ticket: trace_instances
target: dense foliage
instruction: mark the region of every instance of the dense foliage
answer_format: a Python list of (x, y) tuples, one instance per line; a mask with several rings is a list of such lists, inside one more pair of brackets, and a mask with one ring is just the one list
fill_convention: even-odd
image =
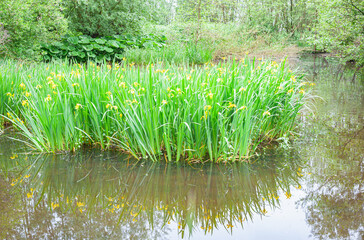
[(66, 36), (61, 41), (48, 44), (44, 44), (42, 48), (43, 52), (43, 59), (47, 61), (54, 59), (60, 59), (67, 58), (79, 62), (83, 62), (90, 60), (101, 62), (105, 60), (111, 61), (112, 60), (121, 60), (123, 57), (122, 53), (128, 48), (159, 48), (165, 45), (165, 36), (157, 36), (152, 34), (135, 36), (127, 34), (125, 35), (116, 35), (99, 38), (92, 38), (88, 36)]
[(260, 143), (288, 135), (294, 127), (296, 116), (303, 106), (307, 82), (303, 82), (287, 69), (284, 62), (261, 62), (257, 64), (247, 58), (234, 63), (207, 64), (203, 67), (186, 67), (155, 65), (140, 68), (129, 62), (123, 61), (122, 65), (99, 65), (89, 62), (87, 66), (62, 64), (38, 64), (34, 66), (16, 65), (12, 62), (1, 63), (0, 90), (0, 113), (17, 127), (33, 148), (46, 152), (69, 151), (78, 148), (83, 144), (98, 144), (104, 149), (115, 146), (137, 157), (149, 158), (156, 160), (162, 156), (169, 161), (185, 159), (202, 161), (208, 159), (213, 162), (242, 160), (253, 153)]
[(0, 55), (21, 57), (34, 58), (34, 52), (38, 51), (42, 42), (49, 42), (65, 34), (67, 30), (67, 22), (62, 13), (62, 8), (60, 4), (60, 0), (13, 0), (9, 1), (0, 1)]
[(284, 32), (293, 33), (296, 31), (303, 32), (306, 25), (312, 21), (309, 17), (311, 9), (314, 7), (305, 1), (290, 0), (264, 1), (257, 0), (253, 1), (231, 0), (200, 0), (196, 1), (192, 0), (178, 0), (176, 17), (182, 21), (203, 22), (225, 23), (234, 22), (239, 24), (243, 27), (251, 30), (253, 34), (256, 34), (266, 32)]
[(143, 19), (144, 5), (142, 1), (138, 0), (132, 0), (134, 1), (126, 0), (117, 1), (111, 0), (90, 0), (86, 1), (82, 0), (63, 0), (64, 5), (66, 8), (66, 14), (69, 24), (71, 30), (93, 37), (97, 37), (110, 36), (115, 34), (119, 34), (127, 32), (137, 32), (140, 28), (141, 20)]
[(320, 6), (317, 11), (317, 20), (314, 24), (314, 34), (308, 37), (309, 42), (318, 50), (325, 50), (338, 53), (343, 60), (357, 60), (358, 64), (364, 66), (364, 1), (356, 0), (333, 0), (331, 1), (323, 1), (318, 3)]
[[(137, 34), (148, 34), (153, 33), (166, 35), (168, 39), (165, 51), (170, 52), (177, 48), (192, 47), (186, 53), (202, 46), (209, 48), (207, 52), (213, 52), (212, 58), (230, 55), (241, 56), (243, 52), (270, 49), (283, 49), (293, 44), (315, 52), (320, 51), (327, 51), (338, 54), (344, 60), (355, 60), (359, 66), (364, 64), (363, 28), (364, 2), (359, 0), (314, 0), (310, 1), (296, 0), (285, 0), (269, 1), (255, 0), (251, 1), (243, 0), (131, 0), (101, 0), (53, 0), (49, 1), (41, 0), (12, 1), (5, 0), (0, 2), (0, 54), (15, 57), (26, 58), (39, 56), (39, 47), (41, 43), (50, 43), (58, 40), (66, 34), (73, 36), (86, 35), (95, 38), (117, 35), (128, 33)], [(193, 62), (195, 58), (187, 59)]]

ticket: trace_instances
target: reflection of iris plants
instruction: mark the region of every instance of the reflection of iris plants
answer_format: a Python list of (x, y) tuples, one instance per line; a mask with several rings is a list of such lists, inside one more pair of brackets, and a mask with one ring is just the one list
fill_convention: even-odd
[(208, 234), (220, 226), (224, 226), (228, 232), (250, 220), (256, 215), (263, 216), (279, 205), (279, 197), (290, 198), (291, 194), (289, 190), (291, 185), (297, 185), (299, 176), (295, 173), (300, 164), (291, 156), (284, 160), (274, 160), (254, 165), (242, 163), (216, 167), (215, 165), (194, 165), (194, 169), (188, 165), (156, 164), (149, 162), (112, 161), (120, 156), (110, 152), (101, 153), (93, 151), (71, 155), (60, 155), (56, 156), (42, 155), (25, 160), (16, 157), (18, 165), (13, 160), (13, 167), (6, 165), (6, 169), (13, 169), (9, 176), (9, 187), (22, 190), (26, 204), (26, 208), (43, 208), (57, 216), (62, 215), (68, 218), (77, 218), (83, 216), (98, 224), (102, 223), (105, 215), (114, 226), (117, 222), (122, 226), (126, 225), (140, 224), (152, 226), (158, 226), (162, 229), (169, 229), (174, 223), (183, 237), (186, 230), (190, 235), (198, 228)]
[(293, 129), (296, 117), (303, 105), (304, 98), (308, 96), (304, 87), (309, 84), (295, 77), (283, 62), (261, 62), (257, 64), (247, 58), (237, 62), (233, 61), (216, 65), (212, 63), (197, 67), (153, 64), (140, 68), (125, 60), (118, 64), (105, 64), (100, 66), (90, 62), (85, 65), (70, 65), (64, 62), (58, 63), (30, 65), (20, 65), (9, 61), (0, 63), (0, 114), (9, 122), (16, 126), (24, 136), (28, 145), (38, 150), (46, 152), (71, 151), (85, 144), (99, 145), (102, 149), (116, 147), (137, 157), (149, 158), (155, 160), (162, 158), (168, 161), (178, 161), (182, 159), (202, 161), (207, 159), (215, 162), (241, 160), (252, 155), (260, 143), (273, 140), (286, 135)]

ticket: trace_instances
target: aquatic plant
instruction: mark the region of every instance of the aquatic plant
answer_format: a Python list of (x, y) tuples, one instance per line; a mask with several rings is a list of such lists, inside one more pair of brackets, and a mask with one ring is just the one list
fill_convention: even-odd
[(274, 62), (254, 61), (246, 58), (238, 61), (221, 62), (217, 64), (207, 63), (202, 66), (179, 66), (160, 63), (138, 66), (125, 60), (119, 63), (97, 65), (91, 62), (84, 65), (61, 62), (23, 66), (13, 62), (4, 62), (0, 64), (1, 74), (1, 113), (4, 118), (18, 128), (25, 137), (27, 144), (37, 150), (47, 152), (69, 151), (77, 149), (83, 144), (97, 144), (103, 149), (116, 147), (135, 156), (157, 160), (161, 157), (167, 161), (178, 161), (183, 158), (192, 161), (210, 160), (215, 162), (242, 160), (253, 154), (262, 142), (273, 140), (286, 135), (294, 128), (296, 117), (304, 103), (304, 98), (308, 96), (303, 88), (307, 83), (296, 77), (286, 66), (285, 60), (279, 63)]

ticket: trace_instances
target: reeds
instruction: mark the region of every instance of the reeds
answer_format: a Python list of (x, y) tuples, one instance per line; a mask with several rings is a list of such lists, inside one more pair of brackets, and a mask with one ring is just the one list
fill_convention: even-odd
[(0, 63), (0, 112), (5, 120), (12, 122), (26, 138), (26, 143), (37, 150), (47, 152), (70, 151), (77, 149), (83, 144), (97, 144), (103, 149), (116, 147), (131, 154), (136, 157), (149, 158), (155, 161), (162, 158), (168, 161), (191, 160), (230, 161), (241, 160), (251, 155), (262, 142), (278, 138), (289, 133), (294, 127), (296, 117), (303, 105), (306, 94), (303, 88), (306, 83), (295, 77), (291, 71), (286, 67), (285, 62), (255, 62), (247, 58), (237, 61), (221, 62), (217, 64), (207, 63), (201, 66), (168, 65), (160, 63), (138, 66), (125, 60), (119, 64), (108, 64), (96, 65), (90, 61), (87, 65), (72, 64), (61, 62), (48, 64), (22, 65), (9, 61)]

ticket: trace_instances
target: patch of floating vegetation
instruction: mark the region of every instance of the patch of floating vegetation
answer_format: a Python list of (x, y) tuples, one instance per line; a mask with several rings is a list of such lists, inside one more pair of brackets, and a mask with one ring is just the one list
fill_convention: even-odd
[(261, 143), (289, 135), (295, 126), (295, 120), (309, 95), (304, 87), (310, 84), (295, 76), (286, 66), (286, 62), (256, 62), (246, 58), (239, 61), (222, 62), (218, 64), (208, 63), (202, 66), (150, 64), (146, 66), (136, 66), (126, 60), (119, 63), (97, 65), (91, 62), (84, 65), (59, 62), (47, 64), (24, 65), (11, 61), (0, 62), (0, 113), (4, 121), (11, 122), (26, 139), (26, 144), (37, 150), (44, 152), (73, 151), (84, 145), (98, 145), (103, 149), (115, 147), (129, 153), (138, 158), (148, 158), (154, 160), (178, 161), (182, 159), (192, 161), (240, 161), (253, 154)]

